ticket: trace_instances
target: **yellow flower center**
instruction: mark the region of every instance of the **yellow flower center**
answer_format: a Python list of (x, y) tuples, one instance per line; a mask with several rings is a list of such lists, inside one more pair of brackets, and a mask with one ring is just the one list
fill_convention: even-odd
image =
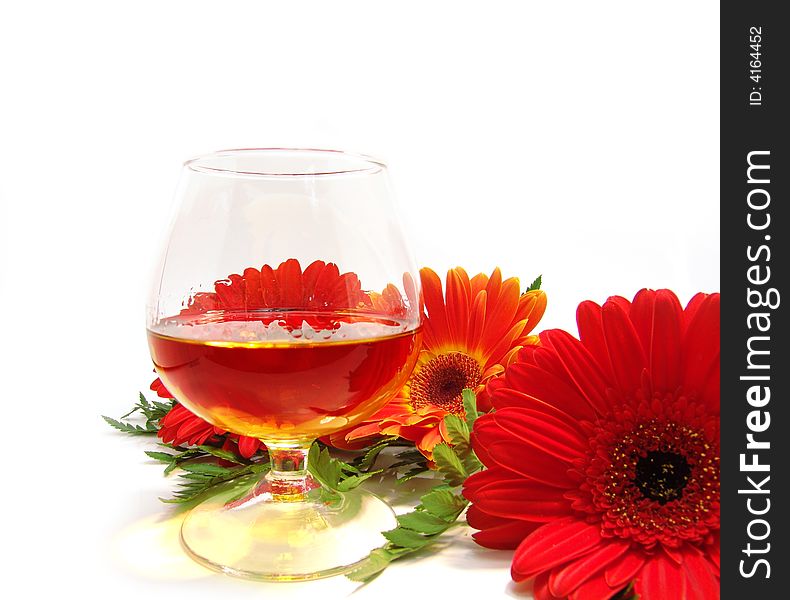
[(482, 370), (478, 362), (468, 355), (458, 352), (438, 355), (417, 369), (417, 372), (413, 375), (410, 384), (410, 396), (413, 407), (417, 409), (423, 406), (434, 406), (454, 414), (463, 414), (462, 389), (467, 388), (474, 388), (480, 383), (482, 376)]

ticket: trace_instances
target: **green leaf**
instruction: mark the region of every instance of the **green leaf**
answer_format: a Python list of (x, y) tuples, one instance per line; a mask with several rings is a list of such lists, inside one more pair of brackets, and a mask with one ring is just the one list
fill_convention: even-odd
[(368, 479), (383, 472), (383, 468), (375, 471), (371, 471), (357, 475), (353, 475), (345, 477), (338, 483), (337, 488), (338, 491), (345, 492), (349, 491), (359, 486), (363, 482)]
[(411, 449), (398, 453), (395, 458), (401, 459), (405, 463), (410, 463), (425, 462), (426, 460), (425, 456), (421, 452), (415, 448), (409, 448)]
[(173, 497), (168, 499), (159, 498), (162, 502), (176, 504), (189, 502), (197, 498), (217, 485), (236, 480), (242, 482), (244, 477), (265, 472), (270, 466), (266, 463), (255, 463), (229, 469), (227, 474), (219, 476), (212, 476), (208, 474), (188, 472), (181, 475), (177, 490), (173, 492)]
[(129, 412), (120, 417), (120, 419), (125, 419), (129, 417), (140, 409), (140, 408), (139, 404), (136, 404)]
[(479, 459), (477, 457), (475, 453), (470, 448), (468, 452), (463, 456), (462, 461), (465, 470), (468, 475), (467, 476), (480, 470), (483, 466)]
[(423, 547), (430, 543), (433, 539), (432, 537), (427, 537), (409, 529), (399, 527), (392, 530), (383, 532), (382, 535), (395, 545), (413, 549), (418, 549)]
[(398, 522), (401, 527), (415, 531), (424, 534), (437, 534), (447, 530), (451, 523), (446, 520), (433, 515), (425, 511), (416, 510), (412, 512), (401, 515), (397, 517)]
[[(451, 414), (445, 416), (444, 423), (450, 436), (450, 440), (453, 445), (453, 450), (460, 459), (464, 469), (467, 475), (480, 469), (482, 465), (472, 450), (470, 440), (469, 426), (466, 421), (455, 415)], [(470, 410), (472, 416), (472, 420), (476, 419), (476, 414)], [(472, 399), (474, 399), (474, 395), (471, 390), (467, 390), (472, 394)]]
[(183, 463), (179, 465), (183, 470), (200, 475), (221, 476), (232, 474), (234, 470), (230, 468), (223, 467), (216, 464), (208, 463)]
[(417, 466), (413, 468), (401, 476), (397, 478), (397, 483), (405, 483), (413, 478), (430, 471), (430, 470), (424, 463), (423, 465)]
[(527, 293), (528, 291), (539, 290), (541, 286), (542, 282), (542, 275), (539, 275), (530, 285), (527, 289)]
[(174, 406), (176, 402), (172, 399), (165, 402), (158, 401), (154, 401), (150, 404), (153, 408), (151, 411), (151, 418), (157, 420), (165, 416)]
[(380, 548), (372, 551), (366, 560), (361, 563), (361, 565), (354, 569), (346, 575), (350, 580), (358, 582), (369, 582), (381, 573), (390, 563), (394, 557), (387, 549)]
[(446, 482), (452, 486), (458, 486), (462, 484), (467, 477), (467, 473), (460, 459), (452, 448), (443, 443), (436, 445), (433, 450), (433, 458), (439, 472), (443, 474)]
[(360, 470), (365, 471), (371, 469), (382, 450), (390, 445), (391, 441), (398, 438), (388, 438), (376, 444), (369, 448), (361, 460), (356, 465)]
[(461, 513), (468, 503), (466, 499), (457, 494), (453, 494), (449, 489), (435, 489), (422, 496), (420, 500), (420, 505), (424, 510), (433, 515), (442, 519), (448, 520), (454, 520)]
[(477, 403), (476, 396), (473, 390), (469, 388), (465, 388), (462, 392), (462, 396), (466, 423), (469, 431), (472, 430), (474, 422), (478, 418), (479, 414), (477, 410)]
[(122, 432), (133, 435), (145, 435), (156, 434), (158, 430), (156, 427), (147, 423), (145, 427), (128, 423), (124, 423), (106, 416), (102, 415), (102, 417), (108, 425)]
[(454, 414), (450, 413), (444, 417), (444, 423), (450, 437), (450, 442), (455, 446), (460, 446), (469, 447), (469, 429), (466, 421)]
[(197, 447), (202, 451), (215, 457), (229, 461), (238, 464), (249, 464), (249, 461), (247, 461), (230, 451), (211, 446), (203, 445)]
[(169, 463), (173, 462), (176, 458), (176, 456), (168, 453), (163, 452), (151, 451), (145, 451), (146, 455), (155, 460), (162, 462)]
[(309, 450), (308, 459), (308, 470), (320, 483), (332, 490), (337, 490), (342, 473), (341, 461), (332, 458), (327, 448), (320, 448), (315, 442)]

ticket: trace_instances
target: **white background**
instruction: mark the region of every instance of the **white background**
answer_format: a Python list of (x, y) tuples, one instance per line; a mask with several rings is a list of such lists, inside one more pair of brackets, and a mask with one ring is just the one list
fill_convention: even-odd
[[(420, 263), (441, 271), (458, 264), (475, 273), (498, 265), (527, 284), (541, 272), (550, 303), (543, 325), (574, 329), (574, 308), (581, 299), (633, 294), (641, 287), (671, 287), (685, 303), (694, 292), (719, 290), (718, 2), (307, 2), (140, 0), (132, 2), (32, 1), (3, 4), (0, 12), (0, 199), (2, 345), (4, 585), (38, 598), (69, 592), (120, 597), (343, 597), (355, 587), (341, 578), (306, 584), (249, 584), (205, 572), (180, 554), (166, 508), (155, 499), (172, 486), (141, 453), (146, 444), (111, 433), (97, 415), (122, 415), (152, 379), (142, 323), (147, 282), (183, 159), (215, 149), (252, 146), (334, 147), (373, 154), (388, 162)], [(509, 554), (478, 549), (463, 531), (459, 542), (434, 557), (394, 567), (354, 598), (491, 596), (523, 593), (508, 583)]]

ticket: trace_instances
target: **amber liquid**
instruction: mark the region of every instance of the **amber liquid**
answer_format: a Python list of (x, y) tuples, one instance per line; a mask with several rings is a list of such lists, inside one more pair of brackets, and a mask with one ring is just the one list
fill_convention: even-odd
[(149, 346), (156, 370), (170, 392), (188, 408), (209, 422), (231, 432), (268, 440), (297, 441), (310, 440), (345, 428), (370, 416), (394, 396), (408, 378), (418, 356), (421, 332), (417, 329), (405, 330), (407, 325), (391, 319), (353, 313), (246, 312), (212, 311), (206, 314), (177, 316), (165, 320), (148, 333)]

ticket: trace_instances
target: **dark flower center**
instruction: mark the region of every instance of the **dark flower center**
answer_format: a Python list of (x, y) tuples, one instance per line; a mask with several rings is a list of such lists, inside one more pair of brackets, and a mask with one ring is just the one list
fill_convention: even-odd
[(704, 413), (688, 397), (667, 395), (652, 398), (650, 403), (637, 403), (596, 423), (597, 430), (590, 439), (590, 447), (580, 489), (565, 494), (576, 509), (600, 519), (602, 536), (629, 539), (650, 548), (660, 543), (669, 548), (691, 541), (698, 542), (706, 539), (719, 528), (719, 465), (718, 422)]
[(645, 498), (657, 501), (661, 505), (681, 497), (691, 474), (691, 469), (685, 457), (679, 453), (659, 451), (650, 451), (643, 457), (639, 458), (635, 468), (634, 484), (639, 488)]
[(412, 378), (410, 384), (410, 396), (412, 404), (416, 409), (429, 404), (455, 414), (461, 414), (463, 410), (462, 389), (467, 388), (475, 388), (480, 382), (482, 376), (480, 364), (473, 358), (460, 352), (454, 352), (437, 356), (419, 368)]

